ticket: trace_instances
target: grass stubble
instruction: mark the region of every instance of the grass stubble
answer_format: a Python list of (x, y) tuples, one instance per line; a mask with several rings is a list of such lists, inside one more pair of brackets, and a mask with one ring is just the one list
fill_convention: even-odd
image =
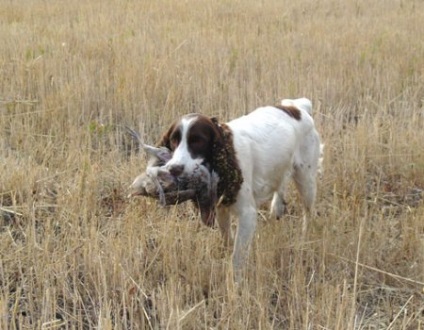
[[(422, 1), (259, 1), (88, 1), (47, 1), (6, 2), (2, 5), (0, 61), (0, 329), (422, 329), (424, 325), (424, 147), (424, 5)], [(299, 241), (301, 208), (291, 187), (288, 214), (280, 221), (269, 220), (266, 206), (261, 210), (258, 229), (242, 286), (235, 288), (231, 280), (230, 252), (223, 250), (218, 230), (203, 227), (190, 204), (162, 209), (151, 199), (126, 200), (129, 182), (145, 168), (145, 156), (135, 153), (122, 128), (126, 125), (139, 129), (147, 143), (154, 143), (175, 117), (188, 112), (200, 112), (227, 120), (286, 97), (290, 98), (304, 96), (313, 99), (315, 121), (325, 143), (325, 172), (319, 183), (317, 206), (318, 216), (311, 221), (306, 241)]]

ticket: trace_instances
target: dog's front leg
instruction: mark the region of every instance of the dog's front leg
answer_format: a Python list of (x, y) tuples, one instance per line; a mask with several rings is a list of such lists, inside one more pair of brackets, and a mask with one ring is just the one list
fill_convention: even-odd
[(222, 237), (224, 241), (224, 245), (227, 249), (233, 245), (233, 241), (231, 233), (231, 222), (230, 215), (228, 207), (222, 206), (218, 206), (217, 210), (217, 214), (216, 216), (219, 227)]
[(250, 249), (257, 223), (257, 210), (254, 203), (252, 198), (252, 202), (249, 206), (244, 203), (242, 203), (246, 205), (237, 205), (238, 224), (233, 255), (233, 269), (236, 282), (240, 282), (242, 278), (243, 269), (245, 268), (249, 254)]

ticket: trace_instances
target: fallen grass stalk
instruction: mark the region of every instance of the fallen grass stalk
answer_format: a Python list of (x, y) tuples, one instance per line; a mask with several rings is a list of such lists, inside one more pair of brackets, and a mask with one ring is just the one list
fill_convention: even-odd
[(379, 269), (375, 267), (371, 266), (355, 261), (349, 259), (332, 253), (327, 253), (327, 255), (331, 256), (336, 258), (356, 265), (376, 272), (395, 278), (399, 280), (404, 281), (422, 286), (423, 291), (424, 289), (424, 282), (419, 281), (408, 278), (395, 274)]
[(16, 211), (12, 210), (8, 208), (2, 207), (0, 207), (0, 211), (2, 211), (6, 213), (8, 213), (19, 216), (23, 216), (24, 215)]
[(387, 330), (390, 330), (394, 324), (395, 324), (397, 319), (398, 319), (400, 315), (406, 308), (406, 307), (413, 298), (415, 296), (413, 295), (412, 294), (399, 311), (395, 316), (392, 321), (387, 328)]
[(353, 287), (353, 292), (351, 306), (351, 329), (355, 329), (359, 326), (356, 324), (357, 314), (357, 297), (358, 291), (359, 261), (361, 249), (361, 244), (362, 236), (364, 221), (365, 218), (362, 218), (359, 225), (359, 229), (358, 236), (356, 252), (355, 269)]

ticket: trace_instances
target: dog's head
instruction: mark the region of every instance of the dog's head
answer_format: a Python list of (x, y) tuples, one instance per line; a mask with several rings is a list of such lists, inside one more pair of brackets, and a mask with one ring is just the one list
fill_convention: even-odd
[[(208, 225), (212, 225), (214, 220), (214, 209), (216, 204), (219, 200), (228, 205), (233, 203), (240, 188), (242, 181), (241, 171), (238, 165), (233, 143), (232, 134), (228, 126), (224, 124), (220, 125), (216, 119), (199, 114), (189, 114), (174, 122), (169, 129), (164, 135), (158, 145), (166, 148), (170, 150), (172, 154), (172, 158), (166, 163), (165, 168), (174, 176), (183, 180), (192, 177), (194, 173), (198, 172), (200, 167), (204, 167), (214, 174), (218, 176), (218, 185), (213, 185), (216, 191), (212, 192), (211, 196), (216, 196), (215, 200), (210, 200), (209, 203), (199, 203), (196, 205), (200, 209), (203, 222)], [(202, 195), (201, 201), (207, 200)]]
[(212, 119), (206, 116), (198, 114), (189, 114), (174, 122), (169, 129), (164, 135), (158, 145), (168, 148), (173, 154), (171, 159), (167, 162), (166, 166), (170, 173), (177, 177), (190, 175), (201, 164), (211, 169), (213, 159), (214, 149), (223, 144), (223, 137), (217, 126)]

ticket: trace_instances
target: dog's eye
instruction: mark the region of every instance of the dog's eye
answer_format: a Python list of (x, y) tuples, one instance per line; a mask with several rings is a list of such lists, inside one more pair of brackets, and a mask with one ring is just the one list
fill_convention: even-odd
[(204, 136), (200, 135), (191, 135), (188, 140), (189, 148), (191, 152), (194, 157), (203, 156), (204, 156), (205, 152), (207, 152), (208, 141)]
[(203, 146), (206, 142), (204, 138), (200, 136), (196, 135), (194, 135), (190, 137), (188, 143), (192, 146), (199, 147)]

